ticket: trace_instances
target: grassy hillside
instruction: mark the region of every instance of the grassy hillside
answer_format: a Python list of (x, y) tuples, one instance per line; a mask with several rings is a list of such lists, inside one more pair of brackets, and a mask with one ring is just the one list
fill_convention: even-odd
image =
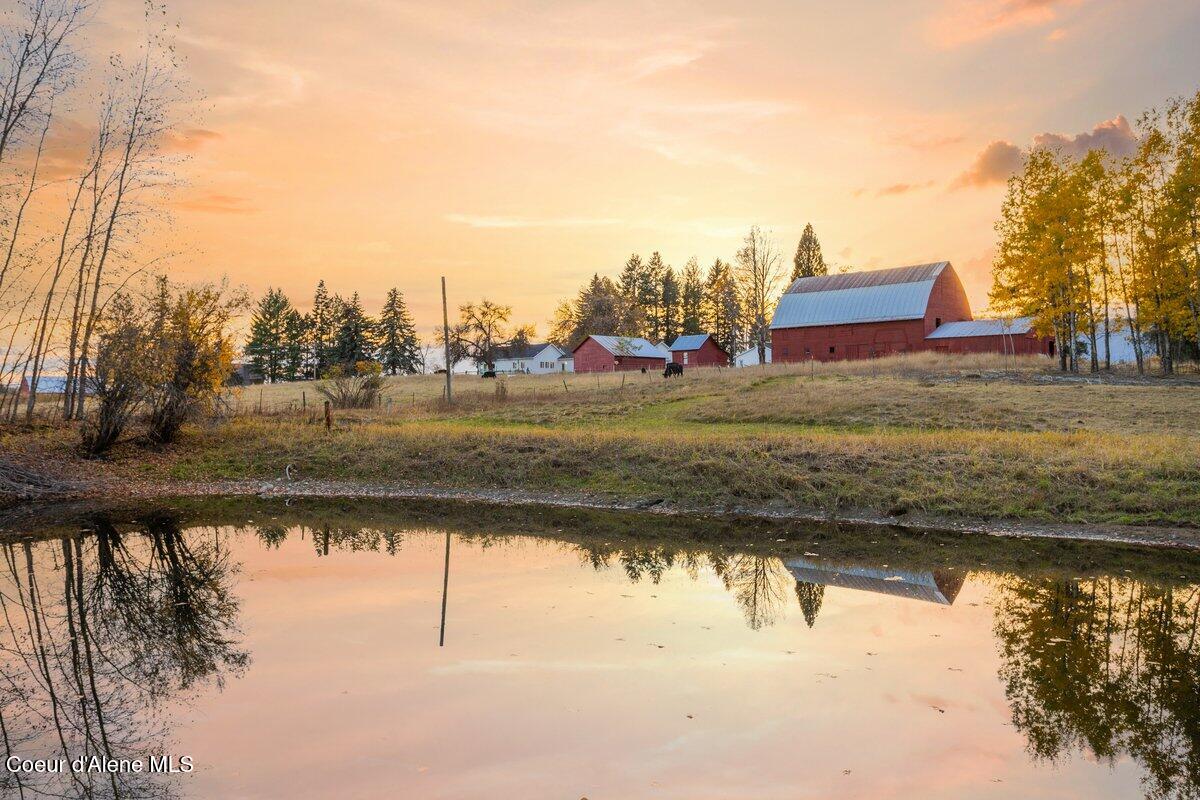
[[(529, 489), (716, 508), (729, 506), (1054, 521), (1200, 525), (1200, 385), (1184, 382), (1095, 382), (1056, 379), (1046, 362), (985, 357), (950, 358), (927, 355), (870, 362), (690, 371), (681, 379), (664, 380), (660, 374), (524, 376), (495, 381), (455, 376), (455, 406), (445, 407), (441, 375), (392, 379), (386, 401), (375, 411), (336, 412), (334, 431), (324, 430), (312, 384), (252, 387), (233, 400), (236, 412), (225, 422), (193, 427), (179, 445), (159, 454), (126, 444), (105, 467), (112, 473), (153, 480), (280, 478), (289, 463), (300, 478), (498, 489)], [(11, 443), (42, 453), (69, 450), (72, 432), (50, 427), (36, 436), (9, 434)]]

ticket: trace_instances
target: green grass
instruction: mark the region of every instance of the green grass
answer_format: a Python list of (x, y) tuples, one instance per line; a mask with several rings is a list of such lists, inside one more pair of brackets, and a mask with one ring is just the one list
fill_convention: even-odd
[[(289, 463), (302, 478), (383, 484), (551, 491), (633, 501), (654, 500), (690, 507), (916, 514), (944, 517), (1086, 523), (1127, 523), (1200, 527), (1200, 385), (1184, 381), (1126, 384), (1055, 381), (1043, 362), (921, 357), (807, 369), (789, 366), (736, 370), (692, 370), (680, 380), (649, 376), (574, 376), (564, 389), (560, 376), (511, 378), (507, 398), (496, 397), (494, 382), (460, 377), (453, 408), (442, 404), (433, 376), (394, 380), (390, 402), (375, 411), (337, 412), (335, 430), (326, 432), (315, 410), (276, 406), (274, 413), (242, 413), (223, 423), (192, 427), (181, 442), (162, 454), (126, 445), (105, 468), (145, 480), (279, 479)], [(42, 451), (63, 448), (69, 437), (56, 430), (44, 433)], [(264, 409), (269, 392), (287, 398), (296, 386), (271, 386), (262, 388)]]

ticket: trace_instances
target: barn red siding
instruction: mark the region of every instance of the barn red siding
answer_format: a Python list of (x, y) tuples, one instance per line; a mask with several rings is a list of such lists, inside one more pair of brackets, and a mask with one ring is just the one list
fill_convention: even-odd
[(615, 356), (593, 339), (588, 338), (574, 350), (574, 368), (576, 373), (627, 371), (639, 371), (643, 368), (662, 370), (667, 360), (663, 357), (649, 357)]
[(1032, 333), (1018, 335), (975, 336), (971, 337), (951, 337), (927, 341), (928, 349), (938, 352), (957, 353), (1014, 353), (1018, 355), (1052, 355), (1052, 339), (1048, 337), (1040, 337)]
[(777, 329), (771, 330), (772, 360), (778, 362), (796, 362), (810, 360), (827, 361), (873, 357), (924, 349), (924, 320), (909, 320), (854, 324)]
[(697, 366), (728, 365), (730, 361), (729, 355), (716, 344), (710, 337), (697, 350), (687, 351), (673, 351), (671, 355), (674, 363), (684, 364), (684, 352), (688, 354), (687, 366)]

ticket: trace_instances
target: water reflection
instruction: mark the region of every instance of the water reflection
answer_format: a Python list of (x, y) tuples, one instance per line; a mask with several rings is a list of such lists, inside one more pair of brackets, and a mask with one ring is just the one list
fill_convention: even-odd
[[(63, 536), (55, 541), (4, 543), (5, 572), (0, 587), (0, 604), (5, 620), (0, 668), (0, 725), (6, 756), (72, 761), (77, 758), (142, 759), (165, 754), (166, 722), (146, 712), (166, 700), (179, 698), (195, 685), (244, 670), (249, 656), (237, 644), (237, 605), (231, 594), (232, 568), (221, 533), (185, 536), (170, 517), (146, 518), (135, 533), (123, 533), (102, 517), (88, 535)], [(6, 796), (107, 797), (171, 797), (174, 787), (159, 774), (82, 772), (69, 769), (45, 774), (0, 771), (0, 788)]]
[(1200, 614), (1200, 590), (1197, 586), (1163, 587), (1106, 576), (1087, 580), (1003, 581), (997, 594), (994, 629), (1003, 657), (1000, 673), (1011, 708), (1013, 724), (1026, 736), (1030, 753), (1038, 759), (1059, 760), (1078, 750), (1110, 763), (1128, 754), (1146, 769), (1143, 786), (1146, 798), (1196, 797), (1200, 790), (1200, 647), (1197, 637)]
[[(860, 533), (832, 530), (773, 530), (774, 537), (685, 526), (668, 519), (660, 530), (601, 515), (483, 518), (426, 508), (381, 512), (366, 524), (353, 524), (355, 510), (256, 508), (252, 514), (236, 506), (204, 511), (116, 516), (97, 514), (37, 530), (43, 539), (5, 542), (0, 598), (5, 624), (0, 662), (0, 728), (7, 756), (55, 758), (97, 754), (120, 759), (170, 753), (174, 710), (246, 673), (253, 643), (243, 643), (236, 588), (241, 560), (255, 547), (267, 559), (301, 539), (316, 570), (344, 553), (379, 554), (400, 570), (406, 553), (427, 552), (436, 532), (436, 570), (442, 592), (439, 644), (445, 644), (448, 621), (456, 634), (451, 646), (476, 634), (452, 625), (455, 613), (479, 617), (481, 601), (465, 579), (461, 601), (448, 602), (460, 550), (480, 552), (512, 543), (514, 534), (533, 535), (576, 557), (586, 573), (618, 578), (625, 586), (716, 582), (757, 638), (799, 611), (802, 638), (828, 645), (846, 616), (824, 616), (842, 600), (903, 604), (900, 615), (968, 612), (955, 604), (970, 581), (988, 606), (998, 661), (987, 672), (998, 676), (1012, 721), (1033, 761), (1058, 766), (1081, 754), (1111, 766), (1132, 758), (1147, 798), (1188, 798), (1200, 796), (1200, 555), (1108, 546), (981, 540), (935, 535)], [(186, 783), (170, 776), (129, 773), (29, 775), (0, 771), (0, 793), (11, 797), (169, 797), (186, 794)]]

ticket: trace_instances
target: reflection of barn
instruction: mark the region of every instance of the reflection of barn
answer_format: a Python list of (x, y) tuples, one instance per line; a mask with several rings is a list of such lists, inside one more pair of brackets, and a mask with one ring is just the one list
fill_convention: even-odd
[[(851, 566), (837, 566), (818, 563), (801, 558), (795, 558), (784, 562), (799, 584), (810, 584), (823, 587), (829, 586), (867, 591), (946, 605), (952, 605), (961, 588), (965, 579), (961, 574), (940, 570), (918, 572)], [(812, 612), (814, 617), (821, 601), (817, 600)], [(797, 594), (803, 601), (802, 593), (798, 587)]]

